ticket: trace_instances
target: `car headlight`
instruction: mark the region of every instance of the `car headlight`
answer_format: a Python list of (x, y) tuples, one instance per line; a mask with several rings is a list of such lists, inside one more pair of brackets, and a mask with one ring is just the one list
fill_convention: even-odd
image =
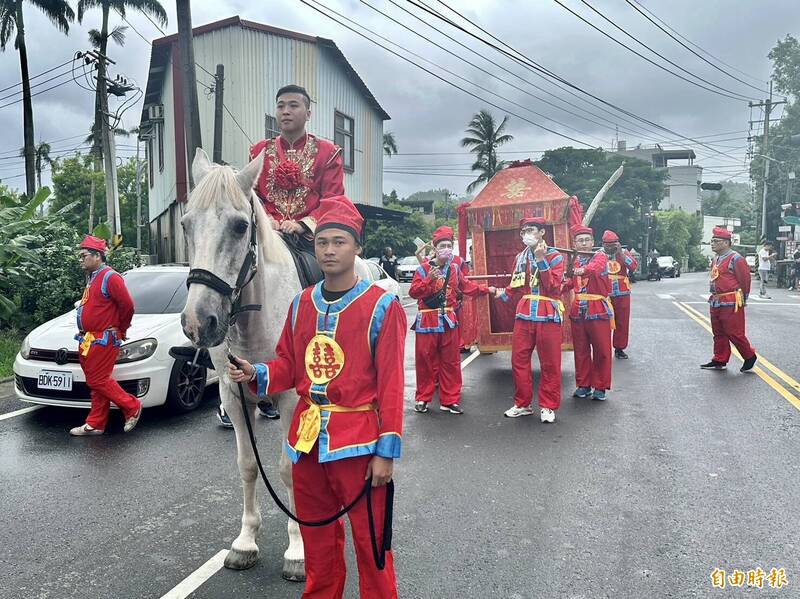
[(28, 360), (30, 356), (30, 351), (31, 347), (30, 345), (29, 336), (26, 336), (23, 341), (20, 350), (20, 354), (23, 359)]
[(145, 339), (124, 345), (120, 348), (120, 352), (116, 361), (117, 364), (133, 362), (148, 358), (154, 354), (158, 344), (156, 339)]

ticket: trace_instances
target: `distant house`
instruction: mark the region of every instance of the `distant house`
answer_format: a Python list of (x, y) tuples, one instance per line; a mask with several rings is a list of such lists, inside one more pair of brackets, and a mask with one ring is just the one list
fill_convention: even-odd
[[(668, 177), (665, 181), (665, 194), (659, 209), (682, 210), (691, 214), (699, 213), (701, 209), (701, 195), (702, 167), (694, 165), (695, 153), (690, 149), (665, 149), (657, 144), (653, 146), (638, 146), (628, 150), (624, 141), (619, 141), (616, 154), (643, 160), (651, 164), (653, 168), (666, 169)], [(675, 161), (685, 161), (685, 164), (674, 164)]]
[[(343, 148), (346, 193), (354, 201), (374, 206), (382, 206), (383, 122), (390, 118), (333, 41), (244, 20), (237, 16), (193, 29), (202, 142), (210, 156), (213, 145), (214, 97), (210, 92), (217, 63), (224, 65), (224, 105), (222, 159), (236, 167), (246, 163), (250, 145), (261, 139), (278, 135), (278, 126), (274, 116), (274, 96), (281, 86), (292, 83), (304, 86), (312, 98), (312, 118), (308, 128), (310, 133), (332, 141)], [(146, 138), (149, 167), (149, 202), (151, 251), (162, 262), (185, 261), (185, 245), (180, 224), (183, 203), (186, 199), (191, 158), (186, 155), (177, 37), (173, 35), (153, 41), (148, 79), (140, 128)]]

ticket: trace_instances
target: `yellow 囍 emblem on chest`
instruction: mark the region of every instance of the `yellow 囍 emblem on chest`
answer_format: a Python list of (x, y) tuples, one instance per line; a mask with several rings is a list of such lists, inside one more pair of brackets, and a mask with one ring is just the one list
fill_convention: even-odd
[(310, 380), (316, 384), (325, 384), (336, 378), (341, 372), (345, 363), (345, 356), (341, 347), (334, 339), (324, 335), (316, 335), (308, 343), (305, 353), (305, 362), (306, 372)]

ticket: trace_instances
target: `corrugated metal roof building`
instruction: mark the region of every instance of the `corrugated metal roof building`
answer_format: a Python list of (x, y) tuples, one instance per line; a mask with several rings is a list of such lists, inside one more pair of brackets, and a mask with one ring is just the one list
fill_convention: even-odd
[[(214, 98), (210, 91), (217, 63), (224, 65), (224, 103), (222, 159), (238, 167), (246, 163), (250, 145), (261, 139), (277, 135), (277, 125), (274, 119), (274, 97), (279, 88), (288, 84), (304, 85), (312, 98), (312, 118), (307, 127), (310, 133), (332, 141), (343, 147), (346, 193), (353, 201), (373, 205), (382, 204), (383, 122), (389, 117), (333, 41), (243, 20), (237, 16), (193, 29), (201, 132), (204, 147), (210, 155), (213, 144)], [(177, 35), (154, 40), (140, 130), (148, 132), (149, 206), (152, 253), (157, 254), (160, 262), (185, 260), (180, 218), (188, 187), (188, 172), (191, 162), (186, 156), (181, 93)]]

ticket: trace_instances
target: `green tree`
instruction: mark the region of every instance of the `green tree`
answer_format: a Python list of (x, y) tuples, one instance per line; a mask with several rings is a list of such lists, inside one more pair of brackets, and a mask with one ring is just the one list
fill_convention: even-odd
[(698, 269), (705, 268), (708, 260), (700, 254), (699, 247), (702, 237), (702, 226), (700, 218), (696, 215), (679, 210), (657, 211), (654, 216), (655, 224), (654, 245), (661, 255), (671, 255), (680, 262), (685, 258), (689, 258), (689, 268)]
[(489, 111), (484, 109), (473, 116), (465, 131), (467, 135), (460, 141), (460, 145), (476, 155), (476, 159), (471, 168), (474, 171), (480, 172), (477, 179), (468, 185), (467, 191), (471, 193), (478, 185), (489, 181), (491, 177), (504, 167), (505, 162), (497, 159), (497, 148), (513, 140), (513, 135), (504, 133), (509, 117), (505, 116), (500, 124), (496, 125), (493, 115)]
[(772, 79), (778, 92), (800, 98), (800, 43), (797, 38), (787, 34), (783, 40), (779, 40), (776, 45), (768, 54), (768, 58), (773, 61), (773, 70)]
[(411, 212), (409, 208), (396, 204), (387, 204), (386, 208), (402, 211), (408, 213), (404, 220), (399, 222), (394, 221), (384, 222), (373, 220), (367, 220), (365, 226), (365, 243), (363, 257), (380, 256), (385, 246), (391, 246), (398, 256), (412, 255), (416, 249), (413, 240), (417, 237), (424, 239), (429, 239), (432, 232), (430, 227), (420, 214)]
[(383, 134), (383, 144), (384, 154), (389, 157), (398, 153), (398, 148), (396, 140), (394, 134), (391, 132), (387, 132)]
[[(136, 224), (138, 220), (138, 215), (136, 193), (136, 158), (131, 158), (117, 170), (120, 204), (120, 216), (124, 243), (129, 246), (135, 245), (136, 235)], [(142, 216), (142, 220), (145, 224), (149, 222), (148, 199), (148, 185), (143, 180), (140, 185)], [(142, 248), (149, 248), (149, 227), (145, 226), (142, 230)], [(144, 170), (140, 165), (140, 171), (144, 174)]]
[[(667, 171), (654, 169), (649, 163), (626, 157), (623, 174), (603, 199), (591, 223), (599, 238), (604, 229), (610, 229), (618, 233), (624, 245), (641, 247), (644, 229), (642, 213), (650, 209), (657, 209), (664, 195), (664, 181)], [(599, 150), (566, 147), (546, 152), (536, 164), (546, 173), (567, 193), (577, 196), (585, 210), (593, 198), (623, 161), (620, 157)]]
[[(23, 10), (23, 0), (0, 0), (0, 50), (4, 50), (13, 36), (15, 48), (19, 53), (22, 88), (24, 152), (27, 198), (33, 198), (36, 190), (36, 156), (33, 113)], [(40, 9), (60, 31), (66, 34), (69, 30), (69, 23), (74, 20), (74, 12), (65, 0), (28, 0), (27, 3)]]
[[(74, 208), (65, 217), (65, 221), (77, 231), (88, 232), (89, 200), (92, 189), (92, 181), (98, 194), (103, 195), (105, 191), (104, 173), (93, 171), (92, 156), (86, 156), (79, 154), (55, 160), (52, 169), (52, 177), (54, 196), (50, 204), (50, 212), (57, 212), (65, 206), (77, 203)], [(102, 222), (106, 217), (106, 209), (105, 202), (99, 202), (95, 210), (95, 222)]]

